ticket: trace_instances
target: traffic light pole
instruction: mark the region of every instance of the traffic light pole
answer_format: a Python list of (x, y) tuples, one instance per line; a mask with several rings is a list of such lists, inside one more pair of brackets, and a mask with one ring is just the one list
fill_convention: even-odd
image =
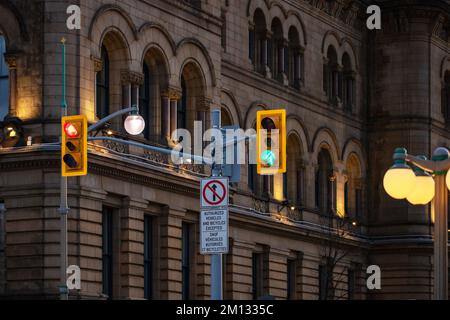
[[(68, 300), (68, 294), (69, 296), (68, 288), (66, 283), (68, 255), (67, 250), (67, 219), (69, 211), (67, 196), (68, 191), (67, 178), (61, 175), (60, 190), (60, 206), (58, 211), (60, 215), (60, 284), (59, 288), (60, 300)], [(61, 113), (61, 117), (67, 116), (66, 87), (66, 48), (65, 44), (66, 40), (64, 38), (61, 40), (62, 46), (62, 90)], [(62, 140), (62, 132), (61, 134), (61, 142)], [(63, 165), (62, 160), (60, 165)]]

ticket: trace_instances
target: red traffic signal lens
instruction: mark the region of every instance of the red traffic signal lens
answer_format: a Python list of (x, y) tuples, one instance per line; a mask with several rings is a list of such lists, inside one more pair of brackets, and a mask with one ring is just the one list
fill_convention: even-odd
[(69, 138), (77, 138), (79, 135), (79, 133), (76, 126), (72, 123), (70, 122), (68, 122), (64, 124), (64, 130), (66, 134)]

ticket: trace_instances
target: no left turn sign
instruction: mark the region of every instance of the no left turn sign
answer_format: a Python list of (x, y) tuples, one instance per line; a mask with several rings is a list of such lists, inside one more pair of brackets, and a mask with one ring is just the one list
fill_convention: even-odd
[(213, 178), (211, 179), (206, 179), (202, 180), (201, 185), (201, 208), (223, 207), (228, 206), (229, 193), (228, 192), (228, 178)]

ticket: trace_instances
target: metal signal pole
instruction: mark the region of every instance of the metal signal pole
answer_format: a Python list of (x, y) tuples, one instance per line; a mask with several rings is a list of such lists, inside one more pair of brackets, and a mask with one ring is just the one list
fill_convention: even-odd
[[(61, 175), (60, 192), (60, 206), (58, 210), (60, 217), (60, 283), (59, 288), (60, 300), (68, 300), (68, 296), (69, 294), (66, 282), (67, 274), (67, 263), (68, 259), (67, 246), (67, 218), (69, 211), (67, 200), (67, 178)], [(62, 90), (61, 113), (61, 117), (67, 116), (66, 87), (66, 39), (63, 37), (61, 41), (62, 45)], [(60, 139), (62, 142), (62, 131)], [(65, 147), (61, 145), (61, 149)], [(63, 164), (61, 160), (61, 167)]]

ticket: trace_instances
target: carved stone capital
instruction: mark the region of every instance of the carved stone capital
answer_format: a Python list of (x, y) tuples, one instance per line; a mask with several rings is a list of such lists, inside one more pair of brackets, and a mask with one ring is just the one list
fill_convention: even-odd
[(18, 55), (13, 53), (5, 53), (4, 56), (5, 60), (8, 65), (10, 70), (16, 70), (17, 68), (17, 63)]
[(103, 70), (103, 63), (102, 59), (92, 56), (91, 55), (91, 59), (94, 63), (94, 70), (95, 72), (99, 72)]
[(181, 89), (173, 87), (170, 87), (162, 93), (162, 96), (167, 97), (172, 101), (175, 100), (180, 100), (182, 96), (182, 92)]
[(126, 70), (122, 70), (121, 73), (121, 80), (122, 84), (142, 85), (144, 82), (144, 76), (142, 73)]

